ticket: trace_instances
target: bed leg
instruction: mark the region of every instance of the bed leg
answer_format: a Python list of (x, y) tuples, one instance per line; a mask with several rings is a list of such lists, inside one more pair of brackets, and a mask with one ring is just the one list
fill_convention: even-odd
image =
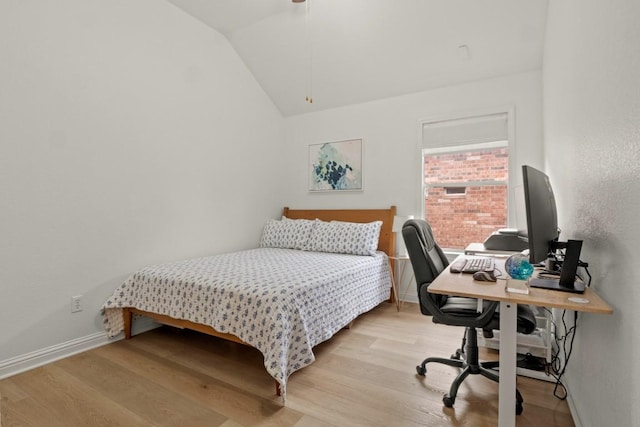
[(355, 322), (355, 320), (353, 320), (347, 324), (343, 329), (351, 329)]
[(281, 396), (281, 390), (280, 383), (277, 381), (275, 381), (275, 391), (277, 396)]
[(124, 327), (125, 339), (131, 339), (132, 321), (133, 313), (128, 309), (130, 308), (124, 308), (123, 311), (123, 317)]

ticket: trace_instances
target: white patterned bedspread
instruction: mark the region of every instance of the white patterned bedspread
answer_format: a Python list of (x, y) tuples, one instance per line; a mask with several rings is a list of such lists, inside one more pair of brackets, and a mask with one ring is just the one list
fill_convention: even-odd
[(129, 277), (103, 305), (103, 315), (108, 336), (115, 336), (123, 330), (122, 307), (131, 307), (211, 326), (217, 331), (232, 334), (261, 351), (266, 369), (280, 384), (283, 401), (286, 395), (286, 381), (290, 374), (312, 363), (315, 359), (311, 348), (328, 339), (358, 316), (388, 299), (391, 285), (390, 269), (386, 255), (380, 252), (373, 256), (346, 255), (274, 248), (261, 248), (146, 267)]

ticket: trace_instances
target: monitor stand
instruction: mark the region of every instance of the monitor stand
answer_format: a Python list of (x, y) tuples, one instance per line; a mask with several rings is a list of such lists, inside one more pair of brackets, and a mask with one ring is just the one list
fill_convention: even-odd
[(566, 249), (561, 272), (559, 279), (539, 278), (530, 279), (529, 286), (533, 287), (579, 293), (584, 293), (585, 289), (585, 285), (583, 281), (576, 280), (576, 276), (582, 244), (582, 240), (568, 240), (565, 247)]
[(585, 289), (585, 285), (584, 282), (577, 280), (574, 281), (573, 286), (560, 285), (560, 279), (535, 278), (531, 278), (529, 282), (530, 287), (547, 289), (561, 291), (576, 293), (584, 293)]

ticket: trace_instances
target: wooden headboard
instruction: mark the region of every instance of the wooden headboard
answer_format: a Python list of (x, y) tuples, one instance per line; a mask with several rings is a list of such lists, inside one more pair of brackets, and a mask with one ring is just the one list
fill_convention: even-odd
[(395, 255), (395, 234), (393, 231), (393, 223), (396, 212), (396, 207), (392, 206), (387, 209), (342, 209), (334, 210), (324, 209), (296, 210), (285, 207), (283, 210), (283, 216), (293, 219), (319, 219), (325, 221), (330, 221), (332, 220), (350, 222), (367, 223), (375, 221), (381, 221), (383, 222), (379, 238), (378, 250), (382, 251), (391, 256)]

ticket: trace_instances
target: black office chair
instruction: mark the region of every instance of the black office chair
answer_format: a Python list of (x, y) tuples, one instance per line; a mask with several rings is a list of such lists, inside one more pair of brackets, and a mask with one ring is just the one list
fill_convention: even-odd
[[(479, 362), (477, 338), (477, 327), (489, 332), (499, 328), (499, 301), (483, 301), (483, 311), (479, 314), (477, 299), (433, 294), (428, 292), (429, 285), (450, 263), (434, 239), (430, 225), (425, 220), (409, 220), (403, 225), (402, 234), (415, 275), (421, 312), (432, 317), (432, 322), (466, 327), (461, 346), (450, 358), (429, 357), (416, 367), (417, 373), (423, 377), (426, 372), (426, 364), (432, 362), (440, 363), (462, 369), (451, 385), (449, 393), (444, 395), (443, 402), (446, 407), (452, 407), (460, 385), (469, 374), (479, 374), (494, 381), (499, 382), (499, 374), (493, 368), (500, 366), (497, 361)], [(528, 305), (517, 305), (517, 331), (528, 335), (536, 329), (536, 318)], [(516, 389), (516, 413), (521, 414), (523, 409), (521, 393)]]

